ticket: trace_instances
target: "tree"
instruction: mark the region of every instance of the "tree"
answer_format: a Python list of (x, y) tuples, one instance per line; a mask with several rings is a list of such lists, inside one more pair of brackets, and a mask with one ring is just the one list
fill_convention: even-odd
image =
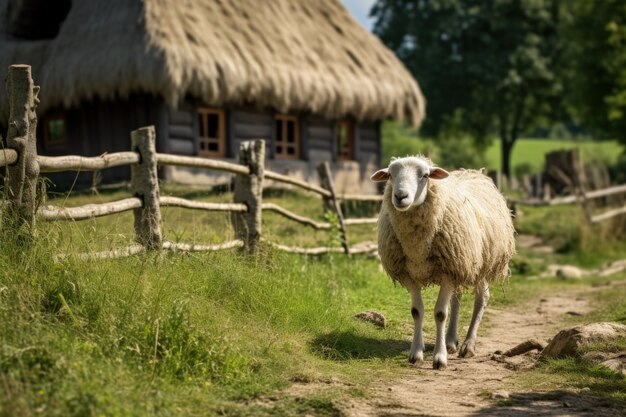
[(521, 131), (535, 126), (553, 111), (562, 88), (557, 72), (562, 49), (558, 35), (558, 26), (560, 11), (558, 0), (377, 0), (370, 13), (375, 19), (374, 31), (389, 48), (393, 49), (420, 83), (428, 102), (428, 117), (422, 129), (427, 135), (436, 135), (454, 123), (470, 134), (479, 142), (487, 142), (492, 132), (497, 131), (502, 142), (502, 171), (510, 176), (510, 154)]
[(622, 0), (608, 0), (598, 1), (576, 0), (568, 3), (571, 21), (566, 30), (566, 36), (572, 41), (567, 56), (571, 68), (568, 86), (569, 100), (574, 113), (588, 128), (593, 129), (597, 136), (616, 138), (626, 145), (626, 3)]

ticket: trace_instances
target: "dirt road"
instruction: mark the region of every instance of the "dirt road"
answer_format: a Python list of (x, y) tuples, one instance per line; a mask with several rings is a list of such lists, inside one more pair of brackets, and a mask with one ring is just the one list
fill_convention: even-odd
[(493, 352), (507, 350), (531, 338), (544, 342), (560, 329), (568, 313), (582, 314), (590, 310), (589, 295), (595, 289), (589, 288), (560, 293), (529, 301), (525, 306), (504, 310), (488, 308), (486, 315), (490, 324), (477, 341), (477, 357), (462, 360), (455, 355), (450, 355), (447, 370), (434, 371), (428, 357), (425, 362), (407, 370), (399, 379), (390, 384), (374, 385), (372, 394), (364, 401), (354, 400), (342, 407), (342, 411), (350, 417), (373, 416), (567, 416), (601, 416), (624, 415), (624, 410), (616, 410), (584, 393), (545, 392), (539, 382), (532, 392), (516, 392), (511, 390), (509, 383), (518, 369), (530, 366), (535, 361), (531, 354), (507, 359), (507, 363), (492, 359)]

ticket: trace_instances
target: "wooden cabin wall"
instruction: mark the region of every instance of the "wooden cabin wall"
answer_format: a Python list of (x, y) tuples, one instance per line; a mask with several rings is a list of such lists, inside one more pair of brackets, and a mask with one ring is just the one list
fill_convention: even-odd
[(236, 158), (238, 154), (241, 143), (248, 140), (259, 139), (264, 139), (266, 142), (266, 154), (268, 158), (273, 158), (273, 150), (274, 120), (273, 114), (252, 109), (229, 109), (227, 112), (227, 142), (228, 144), (227, 157)]
[(382, 153), (381, 142), (381, 131), (379, 122), (359, 122), (356, 127), (357, 131), (355, 135), (355, 158), (363, 163), (370, 163), (379, 166), (381, 162)]
[(198, 130), (195, 106), (189, 102), (185, 102), (178, 108), (169, 108), (168, 113), (169, 119), (168, 128), (168, 143), (167, 147), (169, 153), (191, 156), (198, 154), (198, 147), (196, 137), (196, 133)]
[(335, 126), (334, 122), (317, 116), (308, 116), (302, 119), (306, 122), (303, 127), (303, 139), (306, 139), (308, 152), (307, 159), (311, 161), (332, 161), (336, 159), (337, 153), (335, 142)]
[[(67, 142), (66, 146), (47, 149), (44, 143), (44, 128), (46, 121), (45, 115), (40, 116), (38, 127), (38, 153), (42, 155), (68, 155), (97, 156), (107, 152), (130, 151), (130, 135), (131, 131), (147, 125), (155, 125), (157, 149), (163, 146), (167, 134), (164, 130), (167, 125), (165, 119), (165, 105), (161, 99), (148, 95), (132, 95), (126, 99), (108, 100), (96, 99), (68, 110), (54, 110), (50, 111), (65, 116)], [(80, 173), (72, 172), (60, 172), (46, 175), (58, 189), (65, 189), (73, 185), (78, 188), (83, 188), (91, 185), (93, 173), (87, 172)], [(112, 168), (101, 171), (102, 183), (109, 183), (130, 180), (130, 166)]]

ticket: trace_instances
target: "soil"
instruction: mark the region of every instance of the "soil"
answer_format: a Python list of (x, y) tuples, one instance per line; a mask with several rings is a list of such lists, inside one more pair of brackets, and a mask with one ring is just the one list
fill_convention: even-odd
[[(488, 307), (484, 316), (488, 323), (480, 333), (477, 342), (477, 355), (472, 358), (460, 358), (455, 354), (449, 356), (447, 370), (432, 370), (432, 344), (426, 347), (426, 358), (423, 363), (407, 366), (406, 370), (401, 371), (397, 380), (374, 383), (368, 388), (367, 397), (338, 405), (343, 413), (350, 417), (373, 416), (526, 416), (530, 415), (547, 416), (626, 416), (626, 409), (615, 409), (605, 401), (586, 393), (590, 390), (584, 388), (578, 391), (545, 391), (539, 382), (533, 392), (517, 392), (513, 387), (513, 380), (520, 369), (533, 366), (539, 356), (536, 351), (509, 358), (497, 354), (508, 350), (530, 339), (534, 339), (545, 345), (565, 324), (567, 315), (583, 315), (591, 310), (590, 295), (596, 288), (590, 287), (546, 296), (530, 300), (521, 307), (496, 309)], [(309, 395), (319, 390), (344, 389), (338, 381), (327, 381), (323, 383), (296, 383), (283, 394), (289, 397)]]

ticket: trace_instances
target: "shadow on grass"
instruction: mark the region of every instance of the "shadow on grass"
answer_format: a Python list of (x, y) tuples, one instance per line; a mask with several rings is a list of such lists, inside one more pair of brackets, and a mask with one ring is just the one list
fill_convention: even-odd
[(476, 410), (471, 416), (505, 416), (509, 417), (548, 416), (562, 416), (566, 415), (587, 416), (621, 416), (626, 415), (626, 403), (616, 399), (596, 396), (589, 393), (576, 393), (561, 391), (552, 391), (548, 392), (536, 393), (531, 392), (511, 393), (509, 399), (501, 400), (489, 407)]
[(333, 332), (319, 336), (311, 342), (311, 348), (314, 353), (326, 359), (338, 361), (342, 361), (354, 359), (369, 359), (373, 358), (386, 359), (393, 358), (403, 354), (403, 351), (408, 351), (410, 347), (410, 343), (406, 341), (394, 339), (378, 339), (362, 336), (349, 331)]

